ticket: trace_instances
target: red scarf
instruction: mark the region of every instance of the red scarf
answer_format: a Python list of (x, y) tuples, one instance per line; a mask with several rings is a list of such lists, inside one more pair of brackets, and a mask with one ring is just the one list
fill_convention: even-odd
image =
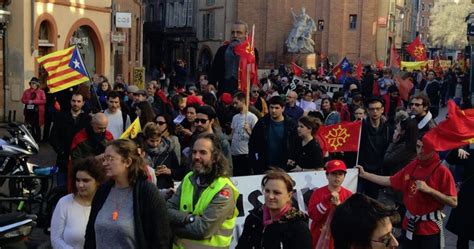
[(266, 228), (266, 226), (274, 223), (275, 222), (279, 221), (292, 207), (291, 203), (287, 203), (274, 218), (271, 217), (269, 208), (265, 205), (263, 205), (263, 224)]

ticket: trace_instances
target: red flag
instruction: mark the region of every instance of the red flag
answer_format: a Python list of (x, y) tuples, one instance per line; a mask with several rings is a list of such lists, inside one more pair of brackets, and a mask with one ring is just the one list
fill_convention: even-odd
[(383, 69), (384, 67), (384, 62), (380, 60), (376, 61), (376, 68), (379, 69)]
[(362, 122), (358, 121), (356, 122), (341, 122), (343, 123), (327, 126), (321, 126), (318, 131), (317, 138), (320, 144), (323, 151), (331, 152), (354, 151), (358, 151), (360, 131)]
[(413, 81), (411, 77), (404, 79), (400, 78), (402, 77), (396, 76), (395, 79), (396, 84), (399, 90), (400, 95), (402, 99), (408, 101), (410, 91), (411, 91), (414, 86)]
[(406, 51), (417, 61), (424, 61), (427, 59), (426, 54), (426, 49), (424, 45), (421, 41), (418, 35), (406, 48)]
[(397, 51), (395, 47), (395, 44), (392, 44), (390, 55), (390, 67), (395, 68), (400, 68), (401, 62), (401, 58)]
[(319, 68), (319, 75), (320, 77), (324, 77), (325, 73), (323, 65), (322, 64)]
[(453, 100), (448, 100), (448, 118), (441, 122), (435, 127), (430, 130), (424, 135), (423, 140), (433, 145), (436, 151), (445, 151), (460, 147), (474, 142), (474, 109), (470, 109), (462, 110), (457, 106)]
[(292, 62), (291, 65), (292, 70), (294, 74), (295, 75), (299, 77), (300, 77), (303, 72), (303, 69), (296, 64), (295, 62)]
[(256, 63), (254, 48), (251, 46), (250, 37), (251, 36), (247, 36), (247, 39), (243, 41), (239, 44), (234, 47), (234, 53), (240, 57), (239, 63), (239, 67), (238, 80), (239, 90), (245, 93), (247, 89), (247, 67), (249, 64), (251, 68), (250, 75), (250, 81), (251, 85), (256, 85), (258, 82), (258, 77)]
[(358, 80), (361, 80), (362, 78), (363, 70), (363, 66), (361, 60), (359, 59), (356, 66), (357, 67), (356, 70), (356, 75)]

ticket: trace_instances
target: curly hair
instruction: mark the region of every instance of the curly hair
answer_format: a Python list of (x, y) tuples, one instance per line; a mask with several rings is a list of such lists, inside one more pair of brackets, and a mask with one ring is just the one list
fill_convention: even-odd
[(112, 141), (108, 143), (108, 147), (109, 146), (113, 147), (114, 151), (122, 157), (122, 160), (131, 159), (131, 164), (128, 170), (128, 180), (130, 185), (134, 185), (139, 179), (146, 179), (147, 176), (145, 170), (145, 163), (144, 159), (139, 156), (138, 152), (138, 148), (136, 144), (132, 141), (127, 139), (118, 139)]

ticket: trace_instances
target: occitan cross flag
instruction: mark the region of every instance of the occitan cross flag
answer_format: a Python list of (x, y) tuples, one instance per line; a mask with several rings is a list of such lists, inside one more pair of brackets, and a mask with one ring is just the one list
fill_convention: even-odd
[(137, 135), (140, 131), (141, 133), (141, 127), (140, 122), (138, 116), (134, 121), (120, 137), (120, 139), (127, 139), (129, 138), (134, 139)]

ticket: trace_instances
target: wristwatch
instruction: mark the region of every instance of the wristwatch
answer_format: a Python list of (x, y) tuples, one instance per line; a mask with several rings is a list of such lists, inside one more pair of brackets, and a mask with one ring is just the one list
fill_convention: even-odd
[(193, 223), (195, 220), (195, 216), (191, 214), (189, 216), (188, 214), (187, 221), (188, 225), (189, 223)]

